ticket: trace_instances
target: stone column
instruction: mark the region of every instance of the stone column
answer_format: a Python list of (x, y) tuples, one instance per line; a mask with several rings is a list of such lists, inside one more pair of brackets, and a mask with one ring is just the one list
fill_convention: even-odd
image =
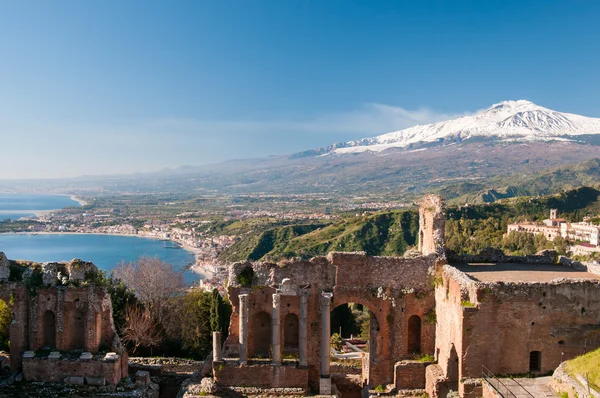
[(248, 294), (240, 294), (239, 297), (239, 358), (240, 364), (247, 364), (248, 346)]
[(272, 312), (272, 363), (275, 367), (281, 365), (281, 342), (280, 344), (281, 335), (280, 326), (281, 328), (280, 315), (280, 295), (276, 293), (272, 295), (273, 314)]
[(217, 331), (213, 331), (213, 361), (220, 361), (222, 360), (221, 351), (221, 333)]
[(320, 301), (321, 305), (322, 325), (320, 357), (320, 394), (325, 395), (331, 395), (330, 363), (330, 307), (331, 299), (334, 293), (322, 292)]
[(307, 366), (307, 325), (308, 299), (309, 291), (301, 291), (300, 300), (299, 332), (299, 366)]

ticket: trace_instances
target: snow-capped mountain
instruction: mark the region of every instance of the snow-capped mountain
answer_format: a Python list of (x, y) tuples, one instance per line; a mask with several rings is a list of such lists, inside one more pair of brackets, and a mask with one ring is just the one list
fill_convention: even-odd
[(369, 151), (377, 152), (390, 148), (401, 148), (439, 142), (458, 142), (477, 137), (516, 141), (550, 141), (576, 139), (575, 136), (600, 134), (600, 119), (554, 111), (525, 100), (505, 101), (472, 115), (464, 116), (456, 119), (425, 125), (420, 125), (370, 138), (336, 144), (319, 153), (353, 153)]

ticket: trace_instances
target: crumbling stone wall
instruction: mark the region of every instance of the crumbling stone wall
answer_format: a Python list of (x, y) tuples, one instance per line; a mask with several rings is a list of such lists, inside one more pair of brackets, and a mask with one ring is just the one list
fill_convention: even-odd
[[(437, 258), (435, 254), (414, 258), (371, 257), (361, 253), (331, 253), (326, 257), (318, 257), (308, 261), (290, 261), (279, 264), (252, 263), (235, 263), (230, 269), (228, 293), (233, 306), (229, 337), (224, 345), (224, 357), (234, 357), (238, 356), (239, 326), (239, 294), (248, 294), (248, 318), (251, 323), (256, 314), (263, 312), (272, 313), (272, 297), (284, 278), (289, 278), (298, 286), (305, 287), (311, 291), (308, 300), (308, 360), (309, 382), (313, 390), (318, 390), (320, 358), (321, 309), (319, 298), (322, 291), (333, 292), (332, 310), (339, 305), (349, 303), (358, 303), (368, 307), (377, 322), (378, 330), (373, 331), (376, 350), (371, 353), (371, 385), (390, 383), (394, 380), (394, 363), (401, 359), (413, 357), (408, 353), (408, 319), (415, 314), (422, 320), (421, 331), (421, 352), (433, 354), (435, 325), (426, 321), (435, 308), (432, 280), (432, 273)], [(281, 295), (281, 321), (289, 313), (299, 315), (300, 297)], [(237, 283), (239, 273), (248, 266), (254, 269), (254, 282), (252, 286), (244, 287)], [(249, 327), (249, 354), (253, 353), (254, 331)]]
[[(394, 366), (396, 362), (413, 356), (409, 349), (408, 319), (417, 316), (420, 324), (420, 336), (412, 341), (420, 341), (419, 352), (433, 355), (435, 342), (435, 311), (433, 273), (436, 263), (444, 258), (444, 224), (443, 201), (437, 196), (427, 196), (421, 203), (420, 215), (421, 225), (419, 248), (422, 255), (411, 258), (373, 257), (360, 253), (331, 253), (326, 257), (316, 257), (307, 261), (284, 261), (278, 264), (244, 262), (232, 264), (229, 269), (228, 292), (233, 308), (228, 337), (223, 346), (223, 356), (227, 358), (239, 357), (240, 295), (248, 295), (248, 353), (252, 356), (256, 351), (256, 331), (251, 330), (252, 320), (260, 313), (273, 313), (273, 294), (281, 290), (283, 281), (287, 280), (287, 290), (308, 292), (307, 311), (307, 340), (308, 383), (311, 390), (319, 392), (321, 331), (322, 327), (321, 294), (327, 292), (333, 295), (330, 311), (345, 303), (358, 303), (368, 308), (372, 315), (370, 353), (363, 369), (367, 372), (363, 377), (372, 385), (392, 383), (395, 375)], [(290, 313), (300, 317), (300, 297), (295, 294), (289, 295), (281, 294), (279, 323)], [(242, 366), (231, 374), (233, 384), (242, 382), (249, 368)], [(252, 275), (251, 281), (241, 279), (240, 275)], [(285, 336), (281, 335), (279, 341), (284, 341)], [(279, 327), (282, 334), (286, 328)]]
[(436, 253), (442, 258), (444, 257), (445, 243), (445, 220), (444, 203), (441, 197), (434, 195), (427, 195), (420, 201), (419, 214), (419, 221), (420, 225), (419, 238), (419, 252), (425, 255)]
[[(22, 369), (24, 351), (34, 351), (45, 347), (47, 338), (49, 333), (54, 346), (48, 348), (61, 351), (79, 350), (96, 353), (101, 349), (116, 352), (126, 362), (127, 355), (119, 339), (113, 322), (110, 296), (106, 289), (95, 284), (98, 279), (98, 270), (92, 263), (75, 260), (68, 263), (38, 263), (23, 261), (11, 261), (0, 251), (0, 298), (11, 306), (13, 317), (10, 327), (10, 357), (12, 370), (16, 371)], [(40, 365), (32, 365), (27, 376), (32, 380), (44, 380), (44, 374), (36, 375), (33, 369), (44, 368)]]
[(458, 355), (458, 378), (480, 377), (483, 365), (496, 374), (529, 373), (530, 351), (541, 351), (541, 373), (552, 371), (563, 361), (600, 346), (600, 280), (558, 279), (548, 283), (516, 282), (494, 282), (488, 283), (476, 282), (454, 267), (445, 264), (441, 270), (442, 279), (436, 289), (436, 311), (438, 318), (436, 337), (436, 359), (445, 376), (449, 374), (453, 365), (451, 355), (453, 347)]

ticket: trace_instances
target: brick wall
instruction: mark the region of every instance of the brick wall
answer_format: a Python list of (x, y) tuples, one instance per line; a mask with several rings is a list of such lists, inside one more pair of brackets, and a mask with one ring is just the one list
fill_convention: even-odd
[(397, 362), (394, 367), (394, 383), (397, 389), (424, 389), (426, 384), (425, 377), (425, 370), (427, 366), (431, 364), (431, 362), (412, 361), (408, 360)]
[(66, 359), (54, 360), (49, 360), (46, 358), (23, 358), (23, 376), (26, 381), (34, 381), (63, 382), (66, 377), (74, 376), (85, 377), (104, 377), (107, 384), (116, 384), (128, 373), (122, 371), (122, 361), (119, 359), (115, 361), (105, 361), (101, 359), (95, 359), (86, 361)]
[(308, 389), (308, 370), (300, 368), (294, 365), (285, 364), (281, 366), (272, 366), (268, 364), (241, 366), (237, 365), (237, 362), (223, 361), (225, 362), (213, 362), (214, 379), (220, 386), (235, 386), (242, 387), (249, 386), (263, 388), (297, 388)]

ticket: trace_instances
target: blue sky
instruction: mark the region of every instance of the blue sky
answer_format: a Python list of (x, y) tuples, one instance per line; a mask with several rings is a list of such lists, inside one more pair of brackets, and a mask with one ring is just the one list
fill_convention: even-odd
[(124, 173), (214, 162), (229, 159), (290, 153), (342, 141), (371, 136), (478, 110), (507, 99), (527, 99), (552, 109), (600, 117), (600, 2), (594, 1), (280, 1), (0, 1), (0, 135), (3, 150), (0, 159), (0, 178), (70, 177), (75, 175)]

